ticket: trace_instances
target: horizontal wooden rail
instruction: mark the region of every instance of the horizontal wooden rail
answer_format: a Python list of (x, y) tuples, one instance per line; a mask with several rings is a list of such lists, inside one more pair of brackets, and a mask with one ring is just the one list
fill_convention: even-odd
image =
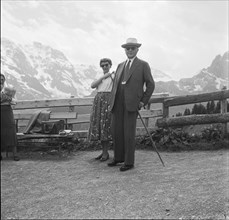
[[(50, 115), (50, 119), (64, 119), (62, 118), (67, 119), (72, 119), (77, 118), (77, 112), (51, 112)], [(14, 112), (14, 119), (17, 120), (30, 120), (30, 118), (34, 115), (31, 113), (24, 113), (21, 111), (19, 112)]]
[(41, 138), (47, 139), (64, 138), (66, 139), (67, 138), (71, 139), (74, 135), (75, 134), (71, 135), (65, 134), (67, 135), (51, 134), (52, 135), (48, 134), (42, 134), (38, 133), (34, 134), (29, 134), (29, 135), (21, 133), (17, 133), (17, 136), (19, 140), (35, 139), (43, 139)]
[(167, 99), (169, 97), (169, 93), (161, 93), (153, 95), (152, 95), (148, 103), (149, 105), (155, 103), (163, 103), (165, 99)]
[(207, 93), (195, 95), (192, 95), (173, 97), (166, 98), (164, 101), (164, 106), (167, 107), (182, 105), (191, 104), (195, 103), (206, 102), (214, 100), (219, 100), (228, 99), (229, 97), (229, 90), (225, 90), (221, 91), (212, 93)]
[[(90, 121), (90, 114), (78, 114), (75, 112), (51, 112), (50, 117), (51, 120), (56, 119), (66, 119), (66, 124), (82, 124), (89, 123)], [(162, 116), (162, 109), (152, 109), (148, 110), (141, 110), (140, 113), (143, 119), (144, 118), (150, 118)], [(27, 114), (29, 113), (23, 114), (23, 110), (19, 110), (21, 111), (14, 113), (15, 120), (30, 120), (33, 114)], [(20, 126), (23, 127), (25, 127), (26, 126), (28, 122), (24, 121), (25, 122), (21, 122)], [(139, 116), (138, 117), (139, 119)]]
[(16, 109), (25, 109), (44, 108), (62, 107), (81, 106), (91, 106), (93, 102), (94, 97), (88, 97), (86, 98), (78, 98), (60, 99), (45, 100), (27, 101), (17, 101), (16, 105), (15, 105), (11, 108)]
[[(86, 97), (82, 98), (73, 98), (59, 99), (41, 100), (37, 100), (33, 101), (29, 100), (17, 101), (15, 105), (12, 106), (12, 108), (16, 110), (23, 109), (35, 109), (44, 108), (63, 107), (82, 106), (92, 106), (94, 98), (95, 97)], [(169, 94), (167, 93), (158, 93), (152, 95), (150, 100), (155, 103), (154, 100), (160, 100), (161, 102), (165, 99), (164, 98), (169, 96)]]
[[(87, 138), (88, 135), (88, 131), (86, 130), (76, 130), (78, 131), (73, 131), (71, 132), (75, 134), (74, 135), (76, 138), (83, 139)], [(147, 134), (147, 133), (144, 127), (137, 127), (136, 130), (136, 136), (142, 136)], [(158, 128), (154, 127), (151, 127), (147, 128), (149, 132), (155, 131)]]
[(163, 118), (157, 119), (157, 121), (156, 123), (158, 127), (165, 127), (163, 128), (171, 127), (191, 125), (204, 124), (221, 123), (225, 123), (229, 122), (229, 113), (226, 113), (222, 114), (213, 114), (199, 115), (195, 115), (181, 116), (173, 118)]
[[(148, 110), (140, 110), (139, 113), (140, 113), (142, 118), (148, 118), (159, 117), (163, 115), (162, 109), (150, 109)], [(138, 117), (139, 119), (139, 116)]]
[(89, 123), (90, 121), (90, 114), (79, 114), (77, 118), (75, 119), (70, 120), (72, 121), (68, 121), (71, 122), (73, 124), (78, 124)]

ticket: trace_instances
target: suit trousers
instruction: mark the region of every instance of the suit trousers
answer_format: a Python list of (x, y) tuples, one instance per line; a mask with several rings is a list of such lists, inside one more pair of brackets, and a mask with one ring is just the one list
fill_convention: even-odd
[(123, 161), (127, 165), (134, 165), (135, 153), (135, 139), (136, 129), (137, 111), (133, 112), (127, 111), (126, 108), (124, 93), (124, 86), (126, 85), (119, 85), (116, 96), (113, 110), (112, 111), (112, 131), (114, 147), (114, 160), (117, 161)]

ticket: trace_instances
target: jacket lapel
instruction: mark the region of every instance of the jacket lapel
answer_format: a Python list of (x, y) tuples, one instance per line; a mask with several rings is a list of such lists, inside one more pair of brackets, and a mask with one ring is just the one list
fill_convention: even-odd
[(122, 73), (125, 65), (125, 62), (124, 62), (120, 64), (119, 65), (117, 69), (115, 74), (114, 85), (113, 85), (111, 93), (110, 106), (111, 110), (113, 108), (115, 100), (115, 96), (118, 88), (119, 82), (121, 78)]
[(125, 66), (125, 62), (124, 62), (120, 64), (120, 69), (119, 67), (116, 73), (117, 75), (117, 86), (119, 82), (124, 68)]

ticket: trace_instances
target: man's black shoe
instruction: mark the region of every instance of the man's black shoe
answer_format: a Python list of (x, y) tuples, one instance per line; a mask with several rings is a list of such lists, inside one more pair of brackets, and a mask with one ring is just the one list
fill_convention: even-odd
[(122, 165), (124, 166), (120, 167), (120, 171), (125, 171), (133, 168), (135, 166), (133, 165)]
[(125, 162), (123, 161), (116, 161), (114, 160), (110, 163), (108, 163), (108, 166), (112, 167), (117, 165), (119, 163)]

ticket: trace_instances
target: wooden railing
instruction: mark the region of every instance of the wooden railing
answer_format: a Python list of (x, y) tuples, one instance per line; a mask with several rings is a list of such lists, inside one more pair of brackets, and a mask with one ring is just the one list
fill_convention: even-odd
[[(159, 127), (173, 127), (189, 125), (200, 124), (223, 123), (225, 126), (225, 131), (227, 134), (227, 127), (226, 125), (229, 121), (229, 114), (227, 111), (227, 99), (229, 99), (229, 90), (224, 90), (216, 92), (195, 95), (177, 96), (172, 97), (168, 95), (168, 93), (153, 94), (146, 108), (141, 110), (140, 113), (145, 122), (146, 125), (151, 131)], [(71, 130), (76, 133), (79, 138), (86, 138), (90, 120), (90, 113), (94, 97), (89, 97), (87, 98), (80, 98), (58, 99), (47, 100), (27, 101), (18, 101), (14, 107), (13, 105), (14, 113), (18, 128), (22, 128), (25, 127), (34, 111), (40, 109), (51, 109), (50, 119), (57, 119), (64, 118), (66, 122), (66, 128)], [(219, 100), (221, 104), (221, 113), (217, 114), (194, 115), (174, 117), (171, 117), (170, 112), (170, 107), (185, 105), (211, 101), (213, 100)], [(136, 132), (137, 135), (142, 135), (146, 133), (143, 126), (139, 120)], [(85, 125), (83, 129), (80, 126)], [(162, 106), (158, 108), (158, 104)], [(156, 104), (157, 108), (155, 108)]]
[[(66, 129), (70, 129), (80, 138), (85, 138), (87, 135), (90, 120), (90, 116), (91, 108), (93, 103), (94, 97), (89, 97), (85, 98), (80, 98), (58, 99), (43, 100), (29, 101), (17, 101), (16, 105), (13, 106), (13, 110), (18, 132), (23, 132), (23, 128), (25, 128), (33, 114), (37, 111), (43, 109), (48, 109), (51, 111), (50, 115), (50, 119), (64, 119), (65, 121)], [(152, 109), (151, 106), (152, 103), (162, 103), (165, 97), (169, 97), (167, 93), (160, 94), (153, 94), (148, 105), (146, 109), (141, 109), (140, 113), (146, 124), (148, 127), (149, 119), (157, 117), (162, 117), (163, 113), (162, 108), (158, 109)], [(137, 127), (137, 135), (142, 134), (143, 127)], [(81, 128), (84, 123), (85, 125), (83, 129)]]
[[(227, 134), (227, 124), (229, 121), (229, 114), (227, 111), (227, 99), (229, 99), (229, 90), (224, 90), (216, 92), (194, 95), (189, 95), (183, 96), (171, 97), (164, 99), (163, 104), (163, 118), (157, 119), (156, 125), (159, 127), (175, 127), (189, 125), (203, 124), (222, 123), (224, 124), (224, 133)], [(211, 101), (215, 101), (216, 100), (220, 101), (220, 106), (221, 112), (217, 114), (210, 114), (196, 115), (192, 115), (175, 117), (169, 117), (169, 107), (184, 105), (198, 103)]]

